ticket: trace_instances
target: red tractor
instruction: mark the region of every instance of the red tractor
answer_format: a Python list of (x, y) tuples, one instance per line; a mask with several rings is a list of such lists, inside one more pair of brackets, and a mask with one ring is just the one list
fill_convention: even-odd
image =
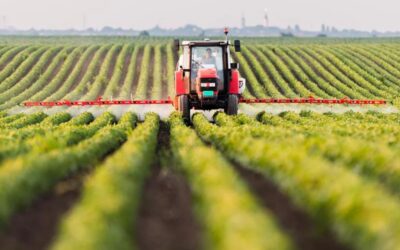
[[(180, 55), (175, 74), (175, 88), (176, 94), (174, 102), (175, 109), (182, 112), (183, 117), (186, 121), (190, 121), (190, 109), (204, 110), (223, 109), (229, 115), (235, 115), (238, 111), (238, 104), (245, 87), (245, 79), (241, 78), (238, 70), (239, 66), (237, 63), (233, 62), (230, 53), (230, 48), (231, 44), (228, 38), (224, 41), (212, 41), (208, 40), (200, 41), (184, 41), (180, 44), (179, 40), (175, 40), (175, 46), (178, 52), (182, 49), (183, 53)], [(241, 51), (240, 40), (235, 40), (233, 45), (237, 53)], [(229, 32), (225, 30), (226, 38)]]

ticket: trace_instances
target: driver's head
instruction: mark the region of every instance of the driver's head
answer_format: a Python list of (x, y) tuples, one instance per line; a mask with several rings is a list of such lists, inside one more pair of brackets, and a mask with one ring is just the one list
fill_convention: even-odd
[(209, 47), (208, 49), (207, 47), (206, 52), (207, 57), (211, 57), (212, 53), (212, 51)]

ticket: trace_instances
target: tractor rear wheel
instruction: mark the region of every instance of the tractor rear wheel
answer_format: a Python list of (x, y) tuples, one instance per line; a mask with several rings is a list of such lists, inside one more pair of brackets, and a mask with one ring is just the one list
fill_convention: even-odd
[(188, 95), (182, 95), (180, 96), (179, 97), (179, 107), (178, 105), (179, 110), (182, 114), (183, 120), (187, 123), (191, 122), (190, 121), (190, 111), (189, 100)]
[(238, 109), (239, 99), (237, 95), (230, 95), (228, 96), (227, 105), (225, 109), (225, 113), (229, 115), (237, 115), (238, 111)]

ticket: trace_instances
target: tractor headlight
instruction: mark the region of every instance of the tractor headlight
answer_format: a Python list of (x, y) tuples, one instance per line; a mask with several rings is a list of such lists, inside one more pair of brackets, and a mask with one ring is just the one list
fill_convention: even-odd
[(215, 87), (216, 85), (216, 84), (212, 82), (210, 83), (201, 83), (201, 87), (206, 87), (204, 88), (211, 87)]

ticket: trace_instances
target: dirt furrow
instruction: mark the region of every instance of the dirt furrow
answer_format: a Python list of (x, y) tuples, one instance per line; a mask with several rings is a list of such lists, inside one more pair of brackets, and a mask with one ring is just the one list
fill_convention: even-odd
[[(15, 57), (22, 52), (26, 50), (27, 50), (27, 48), (26, 46), (22, 46), (17, 49), (13, 48), (9, 49), (7, 52), (11, 51), (13, 52), (11, 54), (4, 63), (0, 65), (0, 71), (1, 71), (5, 68), (6, 68), (8, 64), (12, 62)], [(5, 52), (4, 54), (1, 56), (4, 56)], [(11, 50), (15, 50), (13, 51)]]
[[(249, 49), (249, 53), (255, 57), (256, 59), (264, 69), (265, 72), (268, 76), (270, 80), (273, 85), (278, 91), (282, 96), (285, 96), (285, 92), (281, 85), (276, 81), (274, 77), (271, 73), (269, 69), (263, 64), (261, 58), (257, 54), (250, 50)], [(258, 73), (255, 70), (254, 73), (260, 83), (262, 82), (262, 80)], [(281, 73), (275, 66), (271, 60), (268, 61), (270, 62), (272, 67), (275, 67), (275, 69), (280, 75)], [(248, 59), (245, 55), (243, 56), (247, 59)], [(247, 60), (248, 62), (250, 61), (248, 60)], [(293, 89), (292, 89), (293, 91), (295, 90)]]
[(56, 234), (58, 225), (64, 214), (70, 210), (80, 196), (83, 181), (87, 173), (81, 173), (58, 183), (54, 189), (49, 193), (41, 197), (28, 208), (15, 215), (11, 220), (8, 227), (4, 231), (0, 231), (0, 245), (2, 250), (23, 250), (27, 249), (34, 250), (41, 250), (45, 249), (50, 245)]
[(169, 150), (169, 130), (165, 123), (161, 123), (159, 137), (158, 156), (156, 162), (154, 163), (151, 176), (146, 181), (139, 211), (136, 227), (136, 239), (139, 249), (144, 250), (185, 250), (189, 249), (193, 250), (200, 249), (200, 227), (197, 223), (192, 208), (192, 200), (190, 188), (182, 176), (174, 172), (171, 167), (173, 163), (171, 157)]
[(169, 98), (168, 97), (168, 81), (172, 79), (168, 79), (168, 60), (166, 52), (167, 47), (166, 49), (165, 45), (162, 49), (162, 81), (161, 94), (163, 99)]
[(155, 48), (154, 45), (151, 49), (150, 56), (150, 61), (148, 66), (149, 70), (149, 74), (147, 86), (147, 91), (146, 95), (148, 99), (152, 99), (152, 91), (155, 84), (162, 84), (160, 83), (155, 83), (154, 80), (154, 69), (155, 57), (154, 59), (155, 53)]
[(83, 66), (80, 70), (80, 72), (78, 76), (75, 80), (70, 89), (69, 92), (73, 90), (82, 80), (84, 76), (87, 72), (87, 70), (89, 66), (92, 61), (92, 60), (96, 53), (100, 48), (99, 48), (90, 53), (90, 54), (87, 59), (83, 64)]
[(248, 168), (243, 167), (237, 164), (234, 164), (236, 170), (245, 181), (264, 207), (273, 213), (278, 222), (281, 226), (290, 236), (298, 249), (311, 250), (317, 250), (321, 249), (330, 250), (342, 250), (349, 249), (336, 240), (332, 233), (318, 228), (307, 214), (301, 210), (291, 201), (289, 197), (282, 192), (276, 185), (259, 173)]
[(119, 54), (121, 52), (122, 46), (118, 48), (112, 56), (110, 66), (107, 73), (107, 78), (109, 81), (112, 77), (114, 73), (116, 61)]
[(119, 82), (118, 89), (119, 90), (121, 89), (126, 79), (129, 68), (130, 62), (132, 58), (133, 48), (131, 48), (128, 52), (125, 59), (123, 68), (121, 77)]
[(144, 51), (144, 47), (141, 47), (138, 52), (136, 60), (134, 75), (132, 84), (130, 89), (131, 89), (130, 93), (135, 93), (138, 83), (140, 75), (140, 73), (142, 65)]

